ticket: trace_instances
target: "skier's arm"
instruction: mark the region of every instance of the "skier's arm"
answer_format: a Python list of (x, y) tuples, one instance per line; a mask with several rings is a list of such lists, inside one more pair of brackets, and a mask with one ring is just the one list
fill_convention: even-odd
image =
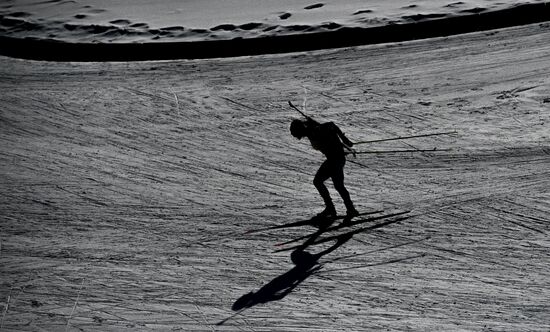
[(345, 149), (355, 157), (356, 157), (356, 151), (352, 148), (353, 144), (345, 135), (340, 129), (338, 126), (331, 122), (330, 124), (333, 128), (337, 134), (343, 145)]
[(333, 127), (336, 132), (338, 136), (346, 147), (350, 148), (353, 146), (353, 142), (350, 141), (341, 130), (337, 125), (331, 122), (331, 126)]

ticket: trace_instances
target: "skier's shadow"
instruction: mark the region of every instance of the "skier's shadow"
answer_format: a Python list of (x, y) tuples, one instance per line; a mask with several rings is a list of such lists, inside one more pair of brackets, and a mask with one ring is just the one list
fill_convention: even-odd
[(314, 233), (301, 245), (291, 253), (291, 259), (295, 266), (288, 271), (272, 280), (257, 291), (248, 293), (240, 297), (232, 306), (232, 310), (237, 311), (252, 307), (259, 304), (280, 300), (289, 294), (301, 283), (310, 276), (321, 269), (322, 265), (318, 263), (319, 259), (335, 250), (351, 239), (352, 234), (343, 234), (336, 238), (336, 243), (330, 247), (316, 254), (309, 253), (305, 249), (315, 242), (318, 237), (323, 234), (329, 225), (323, 225), (321, 224), (318, 231)]
[[(302, 282), (315, 273), (319, 273), (325, 263), (319, 263), (319, 260), (324, 256), (332, 252), (350, 240), (354, 235), (383, 227), (411, 218), (411, 216), (407, 215), (410, 211), (404, 211), (370, 218), (351, 221), (350, 219), (345, 218), (340, 225), (330, 227), (334, 220), (330, 221), (320, 222), (314, 219), (298, 222), (302, 225), (316, 225), (319, 229), (310, 235), (286, 242), (289, 243), (305, 239), (304, 243), (296, 247), (291, 254), (291, 259), (294, 264), (293, 268), (270, 281), (255, 292), (250, 292), (242, 296), (233, 303), (232, 310), (237, 312), (216, 324), (221, 326), (227, 321), (238, 315), (248, 308), (261, 304), (282, 299), (293, 291)], [(358, 225), (377, 220), (386, 220), (377, 224), (359, 228), (336, 236), (330, 236), (320, 240), (317, 239), (324, 233), (335, 230)], [(333, 240), (337, 241), (334, 245), (316, 254), (311, 254), (305, 250), (312, 245)], [(282, 228), (281, 226), (264, 228), (263, 230)], [(403, 244), (405, 245), (416, 242), (425, 240), (427, 238)], [(422, 256), (412, 256), (404, 259), (418, 258)], [(294, 226), (298, 223), (293, 223), (282, 226)], [(339, 259), (338, 258), (331, 260), (333, 262)], [(396, 262), (391, 260), (389, 263)], [(377, 211), (371, 214), (381, 212)]]

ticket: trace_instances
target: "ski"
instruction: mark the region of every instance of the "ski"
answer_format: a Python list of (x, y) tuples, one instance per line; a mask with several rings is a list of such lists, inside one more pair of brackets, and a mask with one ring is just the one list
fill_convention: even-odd
[[(340, 215), (328, 218), (324, 217), (315, 216), (309, 219), (300, 220), (295, 222), (285, 224), (266, 227), (264, 228), (249, 230), (244, 233), (245, 235), (285, 228), (297, 227), (309, 225), (320, 225), (326, 223), (332, 222), (343, 219), (347, 217), (346, 215)], [(382, 210), (375, 211), (359, 213), (356, 217), (369, 215), (374, 214), (381, 213), (384, 211)]]
[[(404, 216), (399, 218), (390, 220), (371, 226), (363, 227), (356, 230), (350, 231), (346, 233), (335, 235), (323, 238), (316, 240), (308, 245), (314, 245), (323, 243), (335, 240), (339, 240), (347, 238), (351, 238), (354, 235), (379, 228), (411, 218), (413, 216)], [(296, 245), (292, 247), (278, 249), (273, 252), (278, 252), (289, 251), (297, 249), (303, 247), (303, 245)]]
[[(367, 222), (372, 222), (378, 220), (400, 216), (408, 213), (412, 211), (404, 211), (395, 213), (364, 219), (350, 221), (333, 226), (328, 228), (323, 231), (328, 232), (337, 230), (345, 227), (349, 227)], [(282, 246), (286, 245), (306, 239), (314, 235), (310, 234), (294, 239), (281, 243), (276, 244), (275, 246)]]

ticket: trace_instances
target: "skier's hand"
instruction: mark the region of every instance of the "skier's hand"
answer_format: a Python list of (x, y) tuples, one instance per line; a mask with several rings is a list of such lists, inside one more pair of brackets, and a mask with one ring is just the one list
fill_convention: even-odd
[(341, 140), (346, 146), (350, 148), (354, 145), (346, 136), (338, 127), (336, 127), (338, 136), (339, 136)]
[(356, 150), (348, 146), (346, 146), (347, 151), (348, 149), (348, 154), (352, 154), (355, 159), (356, 157), (356, 152), (357, 154)]

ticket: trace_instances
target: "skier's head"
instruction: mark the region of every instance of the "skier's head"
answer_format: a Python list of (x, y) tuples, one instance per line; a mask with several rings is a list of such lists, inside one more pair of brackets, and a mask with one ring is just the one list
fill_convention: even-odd
[(297, 120), (293, 120), (291, 123), (290, 128), (291, 135), (299, 139), (303, 138), (306, 134), (306, 127), (303, 121)]

